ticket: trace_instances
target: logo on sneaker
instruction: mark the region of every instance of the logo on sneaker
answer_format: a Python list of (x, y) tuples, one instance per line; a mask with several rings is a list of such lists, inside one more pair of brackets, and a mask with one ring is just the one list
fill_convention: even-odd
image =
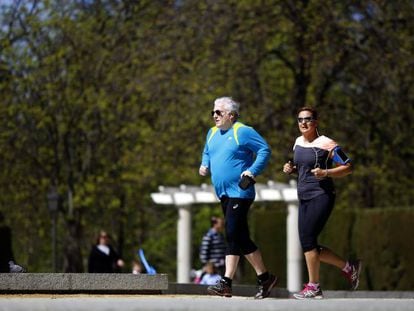
[(233, 207), (233, 209), (237, 209), (239, 205), (237, 204), (236, 203)]

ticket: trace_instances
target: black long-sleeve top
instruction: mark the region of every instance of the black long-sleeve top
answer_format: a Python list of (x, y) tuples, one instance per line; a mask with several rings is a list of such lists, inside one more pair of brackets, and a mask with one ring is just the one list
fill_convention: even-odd
[(2, 273), (9, 272), (9, 261), (14, 261), (14, 258), (12, 250), (12, 243), (11, 230), (8, 226), (2, 225), (0, 227), (0, 272)]
[(109, 249), (109, 255), (107, 255), (100, 250), (99, 251), (98, 245), (94, 245), (91, 250), (89, 257), (88, 268), (88, 273), (114, 273), (117, 266), (117, 261), (121, 258), (118, 254), (113, 248), (112, 246), (108, 245)]

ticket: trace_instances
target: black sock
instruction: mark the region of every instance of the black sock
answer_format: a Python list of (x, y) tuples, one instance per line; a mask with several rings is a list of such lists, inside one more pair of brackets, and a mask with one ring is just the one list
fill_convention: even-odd
[(269, 278), (270, 277), (269, 272), (265, 272), (257, 276), (259, 283), (261, 283), (267, 281)]
[(227, 285), (231, 287), (232, 285), (232, 279), (231, 279), (227, 277), (223, 277), (222, 279)]

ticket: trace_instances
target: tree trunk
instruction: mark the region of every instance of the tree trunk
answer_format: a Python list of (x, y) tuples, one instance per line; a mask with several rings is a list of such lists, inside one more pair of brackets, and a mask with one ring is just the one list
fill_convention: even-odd
[(82, 257), (80, 241), (82, 241), (82, 238), (80, 221), (76, 219), (71, 219), (66, 222), (67, 232), (66, 238), (64, 239), (64, 243), (65, 247), (64, 250), (65, 258), (64, 271), (68, 273), (80, 273), (84, 272), (83, 262), (83, 257)]

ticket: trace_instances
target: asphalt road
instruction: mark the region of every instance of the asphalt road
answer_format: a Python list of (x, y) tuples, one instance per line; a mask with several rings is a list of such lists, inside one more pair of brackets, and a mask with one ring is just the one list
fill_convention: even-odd
[(107, 311), (111, 310), (122, 311), (147, 310), (155, 311), (162, 310), (187, 310), (191, 311), (204, 310), (208, 311), (221, 310), (249, 311), (274, 310), (293, 311), (297, 310), (316, 311), (332, 310), (339, 311), (371, 311), (380, 311), (384, 310), (391, 311), (414, 311), (414, 299), (410, 298), (327, 298), (322, 300), (302, 301), (291, 299), (269, 298), (262, 300), (255, 300), (251, 298), (241, 297), (224, 298), (213, 296), (181, 295), (48, 295), (0, 295), (0, 311), (49, 311), (61, 311), (65, 310), (78, 311)]

